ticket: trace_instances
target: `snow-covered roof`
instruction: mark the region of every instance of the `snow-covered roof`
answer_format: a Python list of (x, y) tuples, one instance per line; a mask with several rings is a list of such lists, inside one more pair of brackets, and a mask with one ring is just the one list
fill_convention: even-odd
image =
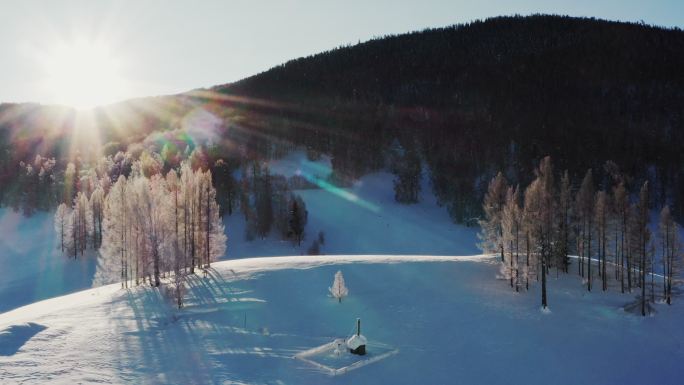
[(356, 335), (356, 334), (347, 340), (347, 344), (348, 348), (352, 349), (356, 349), (360, 346), (368, 344), (367, 343), (367, 339), (362, 335)]

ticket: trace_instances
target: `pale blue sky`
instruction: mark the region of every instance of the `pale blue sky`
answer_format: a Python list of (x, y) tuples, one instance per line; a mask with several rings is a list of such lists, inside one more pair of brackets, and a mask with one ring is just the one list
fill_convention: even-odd
[(109, 50), (110, 57), (121, 63), (117, 74), (126, 81), (126, 88), (106, 97), (122, 98), (173, 93), (234, 81), (269, 68), (290, 59), (319, 52), (344, 44), (367, 40), (375, 36), (449, 25), (497, 15), (551, 13), (634, 21), (642, 20), (650, 24), (684, 27), (684, 0), (656, 1), (580, 0), (574, 1), (536, 0), (514, 1), (507, 0), (489, 1), (354, 1), (173, 1), (169, 0), (109, 1), (66, 1), (0, 0), (0, 101), (32, 101), (51, 103), (60, 101), (45, 85), (46, 61), (53, 61), (47, 53), (60, 41), (66, 44), (80, 39), (103, 42)]

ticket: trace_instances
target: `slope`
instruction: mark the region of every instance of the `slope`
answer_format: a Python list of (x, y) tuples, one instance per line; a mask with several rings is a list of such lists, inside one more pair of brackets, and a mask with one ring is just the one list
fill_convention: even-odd
[[(641, 318), (620, 311), (626, 297), (615, 293), (583, 293), (575, 276), (553, 279), (550, 286), (551, 313), (539, 312), (537, 285), (527, 294), (512, 293), (505, 282), (492, 279), (498, 268), (488, 257), (364, 256), (324, 256), (247, 259), (217, 263), (207, 278), (193, 277), (186, 308), (175, 311), (159, 290), (143, 287), (120, 291), (116, 284), (38, 303), (0, 315), (0, 330), (20, 341), (16, 353), (0, 357), (0, 378), (8, 382), (98, 383), (280, 383), (320, 384), (345, 383), (388, 383), (401, 384), (432, 383), (507, 384), (513, 381), (539, 385), (550, 381), (560, 384), (595, 383), (610, 384), (679, 383), (679, 364), (684, 356), (680, 342), (683, 337), (679, 321), (684, 313), (681, 304), (659, 306), (658, 316)], [(364, 333), (371, 341), (398, 348), (400, 353), (336, 378), (292, 358), (297, 353), (347, 335), (358, 316), (363, 319)], [(343, 270), (351, 294), (340, 303), (326, 295), (336, 270)], [(29, 327), (44, 328), (31, 336), (16, 331)]]

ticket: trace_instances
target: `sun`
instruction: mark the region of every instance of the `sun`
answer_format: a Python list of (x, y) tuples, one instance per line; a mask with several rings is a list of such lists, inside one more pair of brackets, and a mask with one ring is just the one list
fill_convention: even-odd
[(71, 106), (78, 109), (87, 109), (97, 106), (111, 103), (126, 98), (127, 82), (121, 74), (122, 59), (115, 54), (107, 45), (99, 42), (93, 42), (83, 39), (79, 39), (72, 42), (61, 42), (53, 45), (43, 60), (46, 73), (45, 85), (51, 95), (55, 103)]

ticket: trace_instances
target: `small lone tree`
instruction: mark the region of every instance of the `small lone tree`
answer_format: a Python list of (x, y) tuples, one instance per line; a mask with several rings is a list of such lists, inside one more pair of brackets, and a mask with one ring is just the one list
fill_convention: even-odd
[(346, 297), (348, 294), (348, 290), (345, 284), (343, 275), (341, 271), (337, 271), (335, 275), (333, 285), (328, 289), (333, 297), (339, 299), (337, 301), (341, 303), (343, 297)]

